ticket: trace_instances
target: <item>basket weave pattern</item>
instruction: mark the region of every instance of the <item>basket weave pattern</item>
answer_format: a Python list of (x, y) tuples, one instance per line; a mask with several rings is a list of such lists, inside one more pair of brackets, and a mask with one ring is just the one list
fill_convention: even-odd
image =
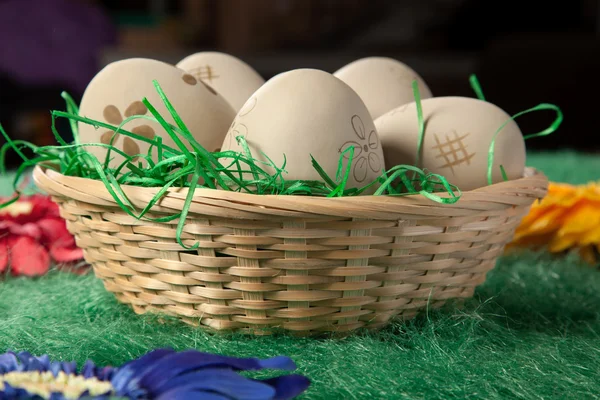
[[(239, 330), (257, 333), (274, 327), (306, 334), (328, 331), (349, 331), (362, 327), (382, 327), (394, 317), (411, 318), (426, 307), (438, 307), (450, 299), (471, 297), (476, 286), (482, 283), (533, 202), (546, 194), (548, 182), (543, 174), (531, 170), (523, 179), (496, 184), (463, 194), (458, 203), (450, 205), (439, 204), (418, 195), (405, 197), (367, 196), (329, 199), (303, 196), (261, 196), (208, 189), (197, 189), (181, 236), (188, 247), (199, 241), (200, 249), (186, 251), (176, 241), (177, 220), (165, 224), (134, 219), (119, 208), (101, 182), (62, 175), (38, 166), (34, 172), (35, 183), (59, 203), (62, 215), (97, 276), (119, 301), (131, 305), (136, 312), (160, 311), (177, 316), (189, 323), (200, 324), (219, 330)], [(170, 215), (181, 210), (188, 190), (172, 189), (152, 210), (151, 217)], [(135, 206), (142, 209), (159, 189), (154, 188), (124, 187), (124, 191)]]

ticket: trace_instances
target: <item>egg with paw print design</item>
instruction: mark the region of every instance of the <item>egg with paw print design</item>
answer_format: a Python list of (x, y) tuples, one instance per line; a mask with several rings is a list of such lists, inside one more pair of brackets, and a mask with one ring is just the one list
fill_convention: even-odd
[[(323, 180), (311, 162), (311, 155), (329, 176), (335, 180), (340, 158), (343, 154), (344, 170), (348, 165), (350, 153), (345, 151), (350, 147), (354, 147), (354, 153), (346, 188), (359, 188), (367, 185), (381, 175), (384, 169), (383, 151), (372, 119), (364, 103), (349, 86), (329, 73), (314, 69), (298, 69), (279, 74), (264, 84), (242, 107), (231, 126), (221, 149), (241, 152), (242, 148), (236, 139), (239, 135), (244, 137), (254, 158), (268, 164), (268, 156), (279, 168), (285, 163), (284, 180)], [(273, 168), (265, 166), (266, 172), (275, 173)]]
[[(462, 191), (472, 190), (488, 185), (488, 155), (494, 136), (498, 132), (495, 140), (492, 170), (492, 184), (504, 181), (503, 170), (509, 180), (521, 178), (524, 174), (526, 157), (524, 138), (516, 122), (505, 112), (494, 104), (477, 99), (461, 97), (439, 97), (427, 99), (421, 101), (425, 129), (422, 144), (422, 151), (418, 167), (443, 176)], [(375, 124), (382, 143), (388, 168), (401, 164), (416, 165), (419, 140), (419, 122), (416, 103), (412, 102), (388, 112), (376, 120)]]
[[(169, 64), (149, 59), (136, 58), (113, 62), (100, 71), (89, 84), (83, 96), (79, 112), (80, 116), (118, 127), (128, 118), (136, 116), (153, 116), (142, 101), (145, 97), (149, 102), (168, 123), (175, 126), (175, 122), (155, 88), (153, 81), (156, 80), (190, 132), (200, 144), (210, 151), (218, 150), (235, 115), (230, 105), (213, 89), (186, 72)], [(124, 134), (116, 133), (112, 130), (79, 122), (79, 135), (83, 144), (98, 144), (111, 145), (132, 157), (141, 154), (147, 154), (150, 144), (146, 141), (130, 137)], [(137, 118), (123, 123), (123, 129), (149, 140), (160, 136), (164, 145), (177, 148), (173, 140), (158, 122), (142, 118)], [(85, 147), (103, 163), (107, 153), (106, 147), (94, 146)], [(126, 159), (113, 150), (110, 154), (110, 167), (116, 167)], [(156, 159), (156, 149), (152, 152)]]

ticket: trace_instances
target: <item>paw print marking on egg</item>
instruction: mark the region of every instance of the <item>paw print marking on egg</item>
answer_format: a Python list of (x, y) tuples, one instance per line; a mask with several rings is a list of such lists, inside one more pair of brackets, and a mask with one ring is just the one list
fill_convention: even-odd
[[(351, 119), (351, 124), (355, 133), (361, 142), (349, 141), (345, 143), (339, 148), (338, 152), (341, 153), (351, 146), (354, 146), (354, 155), (353, 176), (357, 182), (362, 182), (367, 178), (368, 169), (375, 173), (380, 172), (382, 167), (380, 156), (373, 151), (379, 148), (379, 138), (374, 130), (370, 132), (367, 138), (363, 121), (358, 115), (354, 115)], [(345, 159), (349, 158), (349, 154), (344, 154)]]
[[(117, 107), (113, 105), (109, 105), (104, 108), (103, 113), (105, 121), (113, 125), (118, 126), (122, 123), (124, 119)], [(135, 115), (145, 115), (149, 109), (140, 101), (133, 101), (126, 109), (124, 113), (125, 117), (128, 118)], [(122, 150), (130, 156), (133, 156), (140, 153), (139, 145), (130, 137), (124, 137), (123, 141)], [(130, 132), (149, 139), (153, 139), (155, 136), (155, 132), (153, 128), (145, 124), (133, 128)], [(101, 135), (101, 143), (106, 144), (111, 144), (111, 139), (113, 146), (117, 147), (121, 134), (109, 130)], [(136, 157), (133, 161), (137, 161)]]
[(194, 86), (197, 84), (197, 79), (193, 76), (189, 74), (185, 74), (182, 76), (182, 80), (187, 84)]

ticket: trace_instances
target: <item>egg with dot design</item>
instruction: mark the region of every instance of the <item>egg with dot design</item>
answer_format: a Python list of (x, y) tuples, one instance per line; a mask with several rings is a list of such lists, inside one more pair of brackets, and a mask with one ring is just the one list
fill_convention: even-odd
[[(142, 101), (145, 97), (168, 123), (177, 125), (161, 99), (153, 83), (156, 80), (194, 138), (209, 151), (218, 150), (236, 113), (227, 102), (212, 88), (199, 81), (187, 72), (169, 64), (155, 60), (139, 58), (134, 58), (114, 62), (108, 65), (95, 76), (88, 86), (83, 96), (80, 107), (80, 116), (115, 126), (119, 125), (132, 116), (153, 116)], [(80, 122), (78, 126), (81, 142), (85, 144), (110, 144), (130, 156), (141, 154), (147, 154), (150, 144), (142, 140), (135, 139), (108, 129)], [(123, 129), (145, 138), (150, 139), (160, 136), (164, 145), (177, 148), (175, 143), (159, 123), (142, 118), (138, 118), (124, 123)], [(95, 146), (86, 146), (87, 150), (104, 162), (107, 152), (106, 148)], [(110, 167), (116, 167), (124, 161), (124, 157), (112, 151)], [(152, 154), (156, 159), (156, 150)]]

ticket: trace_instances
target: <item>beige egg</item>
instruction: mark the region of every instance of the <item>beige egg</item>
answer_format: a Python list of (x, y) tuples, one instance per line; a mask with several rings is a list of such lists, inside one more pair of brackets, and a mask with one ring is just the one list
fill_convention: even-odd
[(211, 86), (225, 98), (237, 113), (243, 105), (257, 89), (263, 85), (265, 81), (255, 70), (246, 63), (235, 57), (224, 53), (216, 52), (201, 52), (188, 56), (177, 64), (178, 67), (187, 71), (195, 77), (200, 80)]
[[(286, 180), (322, 180), (311, 164), (311, 154), (334, 181), (339, 161), (342, 151), (353, 145), (355, 152), (347, 187), (363, 187), (381, 175), (384, 167), (383, 152), (372, 120), (363, 102), (352, 89), (329, 73), (313, 69), (297, 69), (277, 75), (267, 82), (247, 101), (238, 114), (223, 144), (223, 150), (242, 151), (235, 138), (244, 135), (254, 157), (266, 162), (265, 153), (278, 167), (282, 165), (286, 156)], [(343, 166), (348, 165), (347, 158)]]
[(376, 119), (387, 112), (400, 106), (415, 101), (412, 85), (414, 79), (418, 81), (421, 99), (432, 97), (432, 93), (421, 77), (410, 67), (394, 59), (383, 57), (369, 57), (354, 61), (335, 72), (334, 75), (349, 85), (360, 96), (367, 107), (373, 119)]
[[(134, 58), (119, 61), (109, 64), (96, 75), (88, 86), (83, 96), (80, 107), (80, 115), (98, 121), (118, 126), (127, 118), (136, 115), (153, 116), (142, 102), (145, 97), (170, 124), (176, 124), (154, 87), (153, 80), (157, 80), (169, 100), (196, 140), (209, 151), (215, 151), (220, 147), (229, 127), (235, 116), (235, 112), (223, 97), (211, 88), (184, 71), (169, 64), (150, 59)], [(123, 129), (151, 139), (159, 135), (165, 145), (177, 148), (174, 142), (159, 123), (143, 119), (136, 119), (124, 124)], [(93, 125), (78, 123), (82, 143), (109, 143), (114, 132), (103, 128), (96, 129)], [(117, 135), (112, 144), (130, 155), (147, 154), (150, 144), (122, 135)], [(87, 146), (86, 148), (103, 162), (107, 152), (104, 148)], [(119, 165), (124, 159), (121, 155), (111, 152), (112, 161), (111, 166)]]
[[(524, 138), (518, 126), (507, 113), (493, 104), (473, 98), (455, 97), (440, 97), (423, 100), (422, 105), (425, 128), (420, 167), (430, 172), (442, 175), (461, 190), (472, 190), (487, 185), (488, 151), (494, 135), (502, 125), (509, 121), (496, 137), (493, 168), (493, 183), (503, 181), (500, 165), (505, 169), (508, 179), (517, 179), (524, 175), (526, 156)], [(381, 139), (388, 168), (401, 164), (415, 165), (417, 154), (419, 130), (416, 102), (398, 108), (378, 118), (375, 124)]]

